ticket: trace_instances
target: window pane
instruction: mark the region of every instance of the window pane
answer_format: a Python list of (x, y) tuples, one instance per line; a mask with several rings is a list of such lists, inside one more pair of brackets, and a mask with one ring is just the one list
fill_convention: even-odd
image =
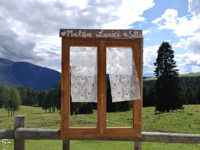
[(95, 47), (70, 47), (70, 55), (71, 75), (71, 90), (72, 102), (97, 102), (97, 48)]
[(107, 74), (109, 74), (110, 80), (112, 99), (113, 102), (127, 101), (140, 99), (140, 91), (138, 78), (135, 65), (133, 58), (132, 48), (126, 47), (107, 47)]
[(132, 100), (140, 99), (140, 94), (139, 83), (137, 74), (134, 60), (133, 59), (133, 52), (131, 47), (107, 47), (106, 49), (107, 57), (106, 61), (107, 65), (107, 103), (106, 126), (109, 127), (124, 126), (128, 126), (132, 127), (133, 123)]
[(72, 116), (70, 118), (70, 126), (73, 127), (96, 127), (97, 125), (97, 113), (96, 109), (97, 95), (97, 47), (70, 47), (70, 67), (71, 91), (71, 95), (70, 100), (71, 98), (70, 111)]

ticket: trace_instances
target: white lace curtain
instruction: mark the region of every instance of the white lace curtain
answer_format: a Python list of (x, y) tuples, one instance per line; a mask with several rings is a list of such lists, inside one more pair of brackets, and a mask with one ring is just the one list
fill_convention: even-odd
[(107, 73), (109, 74), (110, 80), (111, 89), (112, 101), (113, 102), (127, 101), (140, 99), (140, 89), (138, 77), (135, 65), (133, 58), (132, 48), (130, 47), (107, 47), (106, 52), (107, 50)]
[(72, 102), (97, 102), (97, 47), (70, 47), (70, 56), (71, 76), (71, 92)]
[[(133, 59), (132, 48), (112, 47), (106, 47), (107, 55), (107, 74), (109, 74), (111, 87), (112, 102), (126, 101), (140, 99), (140, 91), (138, 78), (136, 70), (135, 63)], [(70, 55), (71, 77), (71, 90), (72, 102), (97, 102), (97, 47), (70, 47)]]

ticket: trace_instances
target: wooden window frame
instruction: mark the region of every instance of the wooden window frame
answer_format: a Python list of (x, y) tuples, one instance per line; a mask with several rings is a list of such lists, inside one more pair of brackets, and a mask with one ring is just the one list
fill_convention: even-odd
[[(141, 38), (128, 39), (110, 38), (76, 38), (60, 36), (62, 37), (62, 63), (61, 86), (61, 139), (71, 140), (76, 139), (119, 139), (128, 138), (132, 139), (141, 138), (142, 134), (141, 135), (142, 127), (142, 99), (133, 100), (133, 122), (132, 127), (106, 127), (106, 112), (107, 114), (106, 106), (107, 108), (106, 95), (106, 47), (132, 47), (134, 59), (138, 76), (140, 88), (140, 94), (142, 98), (142, 55), (143, 39)], [(97, 47), (97, 107), (97, 127), (70, 127), (70, 47), (72, 46), (95, 47)], [(104, 99), (103, 104), (101, 100), (100, 93), (104, 93)]]

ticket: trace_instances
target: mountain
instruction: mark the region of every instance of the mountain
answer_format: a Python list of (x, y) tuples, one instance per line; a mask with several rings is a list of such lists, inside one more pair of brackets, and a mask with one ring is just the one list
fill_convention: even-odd
[(57, 71), (50, 69), (42, 67), (25, 62), (16, 62), (8, 60), (9, 59), (0, 58), (0, 85), (19, 86), (27, 87), (28, 88), (30, 87), (34, 89), (39, 91), (48, 90), (56, 87), (56, 81), (60, 80), (60, 73)]
[(154, 77), (156, 75), (153, 73), (143, 73), (143, 77), (147, 78)]

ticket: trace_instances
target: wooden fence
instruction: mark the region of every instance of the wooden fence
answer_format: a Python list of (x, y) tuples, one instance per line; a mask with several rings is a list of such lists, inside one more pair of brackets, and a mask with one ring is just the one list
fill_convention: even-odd
[[(43, 129), (25, 128), (25, 116), (23, 115), (19, 115), (14, 117), (14, 130), (0, 130), (0, 139), (14, 139), (14, 150), (25, 150), (25, 140), (61, 140), (60, 137), (60, 130), (54, 129)], [(200, 134), (185, 134), (169, 133), (149, 132), (142, 132), (142, 138), (140, 139), (132, 139), (130, 138), (118, 140), (119, 141), (133, 141), (135, 142), (134, 147), (135, 150), (141, 150), (141, 142), (153, 142), (174, 143), (182, 143), (199, 144), (200, 142)], [(63, 150), (69, 150), (70, 148), (70, 141), (65, 140), (64, 142), (63, 140)], [(115, 140), (113, 139), (106, 139), (107, 140)], [(104, 139), (102, 139), (102, 140), (106, 140)]]

